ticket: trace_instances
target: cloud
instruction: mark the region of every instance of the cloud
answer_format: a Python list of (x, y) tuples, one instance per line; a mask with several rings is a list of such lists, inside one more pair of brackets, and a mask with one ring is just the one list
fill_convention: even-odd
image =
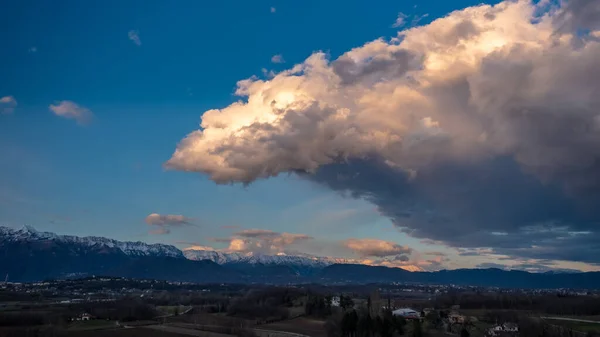
[(411, 248), (402, 246), (392, 242), (375, 239), (349, 239), (343, 242), (344, 246), (350, 249), (359, 255), (365, 257), (383, 257), (404, 254), (409, 254), (413, 251)]
[(11, 114), (15, 111), (14, 110), (17, 105), (17, 103), (16, 99), (12, 96), (5, 96), (0, 98), (0, 112), (3, 114)]
[(448, 254), (446, 254), (442, 252), (430, 251), (431, 252), (426, 252), (423, 254), (433, 256), (439, 256), (444, 257)]
[(94, 116), (92, 112), (88, 109), (79, 105), (74, 102), (66, 100), (58, 102), (54, 105), (50, 104), (49, 109), (57, 116), (69, 119), (74, 119), (77, 123), (81, 125), (85, 125), (89, 124), (92, 120)]
[(33, 46), (34, 47), (30, 47), (28, 50), (29, 53), (36, 53), (38, 51), (37, 47)]
[(526, 271), (532, 273), (561, 272), (562, 273), (577, 273), (582, 272), (577, 269), (563, 268), (559, 268), (554, 265), (550, 262), (546, 261), (538, 261), (540, 262), (524, 263), (520, 263), (513, 265), (508, 265), (490, 262), (481, 263), (476, 266), (478, 268), (493, 268), (505, 270), (515, 270)]
[(427, 13), (420, 15), (415, 15), (412, 20), (411, 22), (411, 26), (415, 26), (423, 19), (428, 17), (430, 15)]
[(153, 229), (149, 231), (149, 234), (156, 235), (163, 235), (170, 234), (171, 232), (169, 228), (161, 227), (159, 228)]
[[(371, 239), (358, 240), (354, 241), (350, 240), (339, 242), (320, 242), (312, 237), (304, 234), (284, 233), (260, 229), (249, 229), (240, 231), (227, 238), (212, 238), (208, 241), (225, 244), (226, 248), (218, 249), (193, 242), (176, 242), (190, 246), (184, 250), (206, 250), (230, 253), (280, 255), (309, 256), (326, 255), (340, 263), (362, 264), (406, 269), (411, 271), (438, 270), (443, 268), (443, 263), (450, 261), (446, 256), (437, 255), (432, 259), (422, 259), (418, 253), (407, 247), (403, 247), (389, 242)], [(318, 254), (323, 247), (331, 248), (338, 247), (345, 252), (349, 249), (358, 253), (358, 258), (338, 257), (333, 257), (328, 254)]]
[(280, 54), (276, 54), (271, 58), (271, 62), (274, 63), (284, 63), (285, 61), (282, 55)]
[(271, 13), (275, 13), (276, 12), (276, 8), (275, 7), (271, 7), (270, 10)]
[(169, 234), (172, 228), (185, 226), (192, 225), (192, 219), (186, 217), (182, 215), (163, 215), (155, 213), (151, 213), (145, 218), (145, 222), (150, 226), (154, 226), (154, 229), (150, 230), (150, 234)]
[(408, 16), (405, 14), (401, 12), (399, 12), (396, 20), (392, 26), (394, 28), (398, 28), (404, 26), (406, 22), (406, 20)]
[(249, 238), (270, 238), (281, 235), (280, 234), (280, 233), (269, 230), (259, 229), (246, 229), (248, 230), (243, 230), (236, 233), (234, 234), (237, 236)]
[(237, 252), (267, 254), (269, 255), (286, 253), (295, 254), (299, 252), (291, 250), (298, 244), (309, 240), (313, 240), (313, 237), (304, 234), (288, 233), (282, 233), (269, 230), (259, 229), (248, 229), (234, 233), (230, 238), (214, 238), (210, 241), (221, 243), (225, 243), (229, 246), (224, 251), (231, 252)]
[(128, 33), (128, 38), (134, 43), (138, 46), (141, 46), (141, 40), (139, 36), (139, 31), (135, 30), (130, 30)]
[(269, 70), (265, 68), (262, 68), (261, 71), (264, 77), (268, 78), (272, 78), (276, 76), (276, 74), (273, 70)]
[(595, 1), (574, 0), (563, 6), (554, 2), (505, 1), (493, 6), (481, 5), (455, 11), (428, 24), (403, 30), (390, 40), (378, 39), (353, 49), (331, 61), (324, 52), (316, 52), (301, 63), (266, 80), (252, 77), (238, 82), (236, 94), (244, 98), (224, 108), (204, 112), (200, 128), (183, 139), (165, 166), (171, 169), (204, 173), (217, 183), (247, 183), (291, 172), (342, 194), (370, 201), (405, 234), (456, 248), (488, 249), (494, 254), (519, 257), (600, 263), (600, 209), (596, 206), (600, 200), (600, 42), (593, 33), (600, 29), (594, 19), (600, 12)]
[(193, 250), (210, 251), (216, 251), (213, 247), (198, 245), (192, 245), (183, 249), (184, 251), (189, 250)]

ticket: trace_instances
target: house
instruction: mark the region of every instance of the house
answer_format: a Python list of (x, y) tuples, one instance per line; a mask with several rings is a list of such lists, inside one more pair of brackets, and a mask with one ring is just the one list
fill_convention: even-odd
[(420, 319), (421, 317), (420, 312), (410, 308), (401, 308), (393, 311), (392, 310), (392, 314), (395, 316), (400, 316), (406, 319)]
[(494, 326), (494, 327), (489, 328), (487, 332), (486, 331), (486, 336), (501, 336), (512, 335), (518, 333), (519, 329), (517, 324), (513, 323), (502, 323), (504, 324)]
[(340, 305), (340, 298), (339, 296), (335, 296), (331, 298), (331, 302), (330, 303), (332, 307), (339, 307)]
[(84, 313), (82, 314), (72, 320), (79, 321), (88, 321), (94, 318), (89, 314), (87, 313)]

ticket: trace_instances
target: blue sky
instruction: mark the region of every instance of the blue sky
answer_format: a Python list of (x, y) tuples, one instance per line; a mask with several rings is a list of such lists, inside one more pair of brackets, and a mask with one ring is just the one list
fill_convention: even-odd
[[(246, 187), (239, 184), (217, 185), (204, 174), (164, 170), (163, 166), (185, 135), (197, 129), (204, 111), (225, 107), (240, 98), (233, 96), (237, 81), (262, 74), (262, 69), (280, 71), (302, 61), (316, 51), (325, 51), (333, 59), (349, 50), (381, 37), (388, 38), (396, 35), (398, 28), (391, 28), (400, 13), (406, 13), (408, 20), (421, 16), (420, 26), (452, 11), (474, 5), (481, 1), (281, 1), (153, 1), (37, 1), (7, 2), (0, 14), (0, 38), (3, 42), (0, 58), (0, 97), (14, 97), (16, 104), (12, 112), (0, 116), (0, 222), (15, 228), (27, 223), (41, 230), (78, 235), (99, 235), (125, 240), (172, 243), (184, 249), (186, 242), (225, 248), (223, 244), (211, 242), (209, 238), (222, 238), (244, 229), (261, 229), (310, 235), (325, 243), (354, 238), (371, 238), (390, 241), (422, 252), (438, 250), (455, 257), (455, 249), (438, 244), (425, 244), (422, 237), (413, 237), (400, 231), (368, 201), (342, 196), (326, 187), (289, 174), (266, 180), (259, 180)], [(195, 225), (175, 228), (167, 235), (151, 235), (144, 219), (151, 213), (184, 215)], [(58, 116), (48, 106), (69, 100), (93, 113), (92, 121), (83, 125), (75, 120)], [(463, 258), (453, 266), (473, 266), (485, 260)], [(353, 256), (351, 252), (325, 248), (321, 253)], [(270, 62), (273, 55), (281, 55), (285, 63)]]

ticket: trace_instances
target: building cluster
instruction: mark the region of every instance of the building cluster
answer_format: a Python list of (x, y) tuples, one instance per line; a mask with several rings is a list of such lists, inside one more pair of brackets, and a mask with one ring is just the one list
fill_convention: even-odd
[(507, 337), (511, 336), (515, 336), (519, 333), (519, 328), (517, 324), (513, 323), (502, 323), (504, 324), (497, 325), (490, 328), (486, 331), (486, 337), (506, 336)]

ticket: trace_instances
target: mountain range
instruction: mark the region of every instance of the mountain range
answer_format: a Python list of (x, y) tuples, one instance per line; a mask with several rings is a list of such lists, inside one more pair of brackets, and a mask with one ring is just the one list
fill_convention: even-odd
[(498, 269), (463, 269), (432, 272), (410, 272), (402, 269), (353, 264), (348, 260), (317, 257), (306, 255), (295, 256), (285, 255), (264, 255), (237, 253), (229, 253), (207, 250), (180, 250), (171, 245), (136, 242), (124, 242), (102, 237), (81, 237), (40, 232), (29, 226), (18, 229), (0, 226), (0, 275), (7, 275), (10, 281), (34, 281), (96, 275), (206, 283), (269, 283), (273, 284), (294, 283), (382, 283), (399, 282), (527, 288), (566, 288), (593, 289), (600, 288), (600, 272), (574, 273), (530, 273), (523, 271), (509, 271)]
[(257, 254), (250, 252), (246, 253), (230, 252), (224, 252), (209, 250), (185, 249), (183, 253), (185, 257), (191, 260), (210, 260), (221, 265), (237, 263), (256, 264), (267, 264), (290, 265), (309, 267), (325, 267), (336, 263), (345, 264), (350, 263), (350, 260), (337, 258), (312, 256), (304, 254), (302, 255), (293, 255), (279, 254), (275, 255)]

